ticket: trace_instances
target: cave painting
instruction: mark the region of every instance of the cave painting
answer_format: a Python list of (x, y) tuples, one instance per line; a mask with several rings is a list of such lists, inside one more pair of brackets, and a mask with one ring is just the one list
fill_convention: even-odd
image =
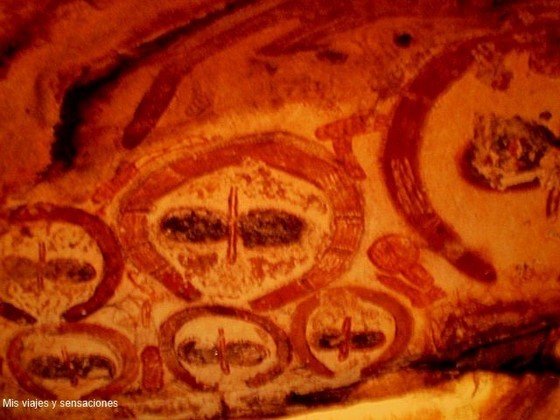
[[(459, 271), (474, 280), (485, 283), (494, 282), (498, 277), (496, 266), (485, 251), (469, 246), (453, 224), (448, 223), (435, 209), (422, 175), (420, 155), (425, 138), (425, 125), (435, 105), (475, 64), (480, 71), (480, 56), (481, 46), (491, 46), (493, 56), (500, 57), (512, 52), (529, 52), (529, 68), (536, 73), (550, 75), (543, 67), (530, 62), (542, 60), (542, 56), (535, 52), (542, 50), (542, 40), (537, 36), (518, 38), (506, 34), (486, 36), (465, 41), (432, 58), (419, 72), (409, 85), (397, 104), (389, 129), (383, 159), (383, 171), (387, 187), (394, 204), (409, 224), (424, 238), (431, 249), (441, 255)], [(557, 139), (543, 126), (527, 120), (520, 116), (506, 117), (495, 115), (473, 115), (475, 129), (470, 139), (464, 139), (468, 148), (456, 170), (464, 173), (467, 167), (466, 178), (500, 192), (533, 182), (550, 190), (546, 203), (546, 215), (554, 220), (558, 211), (560, 200), (556, 185), (557, 157)], [(501, 92), (508, 89), (511, 82), (501, 77), (506, 73), (493, 71), (492, 75), (505, 80), (488, 80), (490, 87)], [(554, 26), (539, 25), (538, 29), (555, 34)], [(547, 47), (548, 58), (557, 53), (557, 49)], [(486, 77), (479, 72), (476, 76), (480, 79)]]
[[(109, 398), (114, 394), (118, 394), (136, 378), (139, 364), (134, 346), (127, 338), (113, 329), (94, 324), (81, 323), (71, 324), (67, 323), (58, 325), (44, 325), (39, 327), (25, 329), (14, 336), (10, 341), (7, 352), (7, 361), (9, 369), (22, 388), (41, 399), (58, 399), (58, 394), (75, 398)], [(45, 347), (45, 340), (52, 345)]]
[(425, 307), (447, 295), (442, 289), (435, 285), (435, 281), (431, 274), (419, 263), (420, 251), (417, 245), (411, 240), (403, 236), (390, 234), (377, 239), (368, 250), (368, 256), (371, 262), (385, 274), (377, 274), (377, 279), (385, 286), (407, 297), (415, 307)]
[(254, 310), (265, 310), (280, 307), (333, 281), (345, 270), (356, 249), (363, 230), (363, 216), (362, 199), (352, 180), (336, 164), (301, 149), (302, 140), (284, 133), (267, 133), (240, 139), (232, 143), (184, 156), (149, 174), (127, 193), (120, 203), (120, 232), (125, 251), (137, 267), (157, 279), (176, 295), (186, 300), (196, 300), (204, 293), (227, 298), (248, 298)]
[(344, 118), (328, 123), (320, 127), (315, 131), (315, 135), (319, 140), (326, 141), (331, 141), (333, 149), (338, 161), (343, 165), (349, 175), (353, 178), (358, 180), (362, 180), (366, 178), (366, 174), (359, 163), (353, 150), (353, 141), (354, 137), (378, 131), (386, 131), (390, 121), (389, 117), (376, 111), (375, 105), (373, 108), (361, 113), (356, 113)]
[(32, 324), (43, 318), (73, 322), (83, 319), (99, 309), (111, 298), (120, 282), (124, 265), (117, 240), (107, 225), (98, 218), (79, 209), (42, 204), (17, 208), (8, 212), (5, 217), (10, 226), (0, 237), (2, 245), (0, 255), (0, 274), (2, 278), (2, 288), (0, 298), (0, 315), (12, 321)]
[(305, 300), (298, 305), (292, 321), (290, 336), (296, 354), (307, 367), (320, 375), (327, 377), (343, 374), (354, 373), (359, 378), (367, 377), (378, 372), (404, 351), (411, 337), (413, 329), (413, 320), (409, 311), (396, 299), (385, 293), (361, 287), (351, 286), (344, 288), (336, 288), (325, 290)]
[[(279, 376), (290, 362), (292, 357), (290, 344), (284, 331), (268, 319), (240, 309), (222, 306), (204, 306), (185, 309), (174, 314), (163, 323), (160, 329), (160, 346), (163, 358), (170, 371), (179, 379), (195, 389), (203, 391), (211, 391), (227, 388), (238, 389), (241, 383), (249, 387), (259, 387)], [(227, 333), (231, 331), (236, 338), (230, 340)]]

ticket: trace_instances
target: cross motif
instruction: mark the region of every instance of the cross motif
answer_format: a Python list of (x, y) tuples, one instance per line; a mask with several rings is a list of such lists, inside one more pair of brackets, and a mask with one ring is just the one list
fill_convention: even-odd
[(349, 355), (351, 337), (352, 329), (352, 322), (351, 317), (346, 316), (344, 319), (342, 326), (342, 331), (343, 341), (339, 344), (338, 349), (339, 350), (338, 357), (338, 361), (343, 361), (347, 359)]

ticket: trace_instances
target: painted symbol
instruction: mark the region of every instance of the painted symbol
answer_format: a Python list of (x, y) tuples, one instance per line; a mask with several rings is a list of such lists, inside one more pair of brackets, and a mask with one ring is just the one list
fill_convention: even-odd
[(228, 198), (228, 214), (224, 218), (219, 212), (211, 211), (205, 208), (193, 208), (185, 207), (175, 209), (164, 215), (160, 223), (160, 229), (164, 236), (173, 241), (196, 244), (216, 243), (226, 239), (227, 243), (226, 260), (229, 266), (235, 264), (238, 256), (238, 241), (240, 236), (244, 247), (250, 249), (264, 247), (276, 247), (298, 243), (306, 226), (304, 221), (298, 216), (283, 210), (273, 209), (253, 209), (242, 215), (238, 214), (238, 203), (237, 188), (231, 187)]
[[(360, 365), (359, 376), (363, 378), (376, 374), (403, 352), (412, 336), (413, 320), (408, 310), (399, 302), (388, 294), (360, 287), (350, 287), (330, 289), (313, 296), (298, 305), (292, 321), (290, 336), (295, 352), (303, 363), (317, 374), (328, 377), (333, 377), (339, 371), (347, 370), (349, 366)], [(338, 356), (333, 359), (330, 355), (334, 350)], [(341, 328), (336, 329), (337, 319)], [(351, 317), (347, 312), (354, 312)], [(351, 357), (352, 363), (347, 365)]]
[(415, 307), (424, 307), (446, 296), (445, 292), (435, 285), (434, 277), (419, 263), (420, 250), (411, 240), (403, 236), (390, 234), (377, 239), (368, 250), (368, 257), (372, 263), (389, 275), (380, 274), (376, 277), (384, 285), (406, 296)]
[(206, 365), (219, 364), (221, 371), (228, 376), (231, 372), (230, 366), (256, 366), (262, 364), (266, 359), (270, 357), (270, 353), (266, 347), (261, 344), (246, 340), (226, 341), (225, 333), (223, 328), (218, 328), (218, 335), (215, 346), (207, 347), (200, 347), (196, 340), (187, 340), (179, 345), (178, 354), (179, 359), (184, 361), (188, 364), (201, 366)]
[[(171, 291), (185, 300), (199, 299), (202, 289), (218, 293), (237, 293), (236, 298), (245, 297), (255, 310), (267, 310), (282, 306), (331, 282), (341, 274), (354, 254), (363, 230), (363, 210), (361, 197), (353, 182), (327, 155), (319, 157), (300, 149), (306, 141), (285, 133), (268, 133), (239, 139), (229, 144), (182, 157), (151, 173), (129, 191), (121, 202), (119, 225), (124, 249), (138, 268), (160, 281)], [(295, 209), (293, 213), (282, 208), (268, 207), (251, 208), (253, 202), (267, 199)], [(258, 297), (264, 281), (276, 284), (265, 296)], [(169, 196), (178, 207), (156, 210)], [(227, 197), (227, 213), (218, 210), (222, 205), (224, 193)], [(303, 274), (293, 275), (302, 264), (307, 267)], [(200, 203), (189, 205), (198, 195), (205, 198)], [(220, 248), (221, 241), (227, 241), (227, 248)], [(177, 269), (178, 264), (184, 266), (184, 272)], [(259, 247), (268, 248), (258, 253)], [(190, 192), (181, 195), (184, 188)], [(212, 207), (207, 203), (216, 200)]]
[[(238, 387), (240, 382), (250, 387), (259, 387), (272, 380), (282, 373), (291, 360), (291, 347), (285, 333), (270, 320), (243, 310), (220, 306), (205, 306), (189, 308), (175, 314), (163, 323), (160, 329), (160, 346), (163, 359), (169, 369), (176, 377), (195, 389), (205, 391), (212, 391), (230, 386)], [(201, 318), (207, 320), (211, 318), (216, 329), (206, 326), (203, 331), (195, 324)], [(227, 331), (229, 327), (238, 331), (235, 340), (229, 341)], [(223, 374), (222, 378), (216, 384), (215, 380), (218, 373)]]
[[(60, 398), (56, 393), (65, 388), (64, 396), (71, 394), (78, 398), (89, 399), (94, 398), (105, 399), (119, 393), (135, 379), (138, 373), (139, 363), (134, 346), (126, 337), (112, 329), (93, 324), (76, 324), (46, 325), (21, 331), (10, 341), (7, 352), (7, 363), (11, 373), (23, 389), (40, 398), (53, 400)], [(89, 353), (84, 347), (84, 342), (97, 347), (103, 354)], [(69, 338), (74, 342), (72, 352), (67, 347)], [(100, 381), (104, 384), (92, 390), (91, 385)], [(47, 349), (43, 344), (46, 339), (53, 344)]]
[(352, 317), (346, 316), (343, 321), (340, 331), (334, 330), (323, 331), (316, 336), (312, 342), (311, 347), (321, 351), (337, 350), (338, 354), (338, 361), (342, 362), (348, 359), (351, 350), (367, 350), (376, 348), (384, 344), (386, 340), (385, 335), (380, 331), (352, 331)]
[(163, 363), (160, 352), (158, 347), (153, 345), (149, 345), (144, 347), (141, 353), (142, 375), (141, 385), (143, 390), (149, 393), (154, 393), (160, 391), (164, 386), (164, 380)]
[[(81, 303), (75, 304), (63, 312), (61, 316), (66, 321), (73, 322), (83, 319), (103, 306), (112, 296), (121, 279), (124, 265), (119, 244), (109, 227), (98, 218), (79, 209), (43, 204), (38, 204), (30, 207), (23, 206), (10, 211), (6, 214), (5, 219), (10, 228), (0, 236), (0, 240), (4, 241), (6, 249), (11, 249), (15, 252), (21, 244), (35, 241), (37, 245), (36, 260), (12, 253), (4, 254), (0, 260), (0, 268), (7, 279), (18, 279), (17, 286), (22, 293), (33, 292), (36, 299), (50, 282), (67, 282), (65, 287), (57, 289), (60, 295), (72, 294), (69, 299), (73, 299), (74, 294), (79, 294), (77, 286), (92, 289), (91, 297)], [(47, 231), (56, 225), (70, 232), (67, 237), (58, 240), (66, 253), (79, 243), (88, 248), (92, 258), (97, 258), (91, 248), (98, 250), (102, 274), (98, 275), (98, 271), (91, 263), (72, 257), (47, 255), (47, 245), (56, 239), (46, 241), (39, 236), (37, 242), (29, 225), (38, 224), (47, 224)], [(26, 310), (18, 305), (0, 299), (0, 316), (15, 322), (34, 323), (37, 319)], [(13, 246), (12, 236), (20, 239)], [(95, 287), (91, 282), (100, 277)], [(50, 294), (44, 299), (52, 299), (55, 294)], [(59, 310), (58, 303), (54, 309)]]
[(349, 175), (355, 179), (365, 179), (366, 175), (363, 169), (360, 165), (353, 150), (352, 143), (354, 137), (365, 134), (378, 131), (383, 131), (388, 128), (389, 118), (382, 114), (377, 113), (374, 105), (372, 109), (364, 113), (357, 113), (349, 117), (332, 122), (322, 126), (316, 130), (315, 135), (318, 139), (332, 142), (333, 148), (338, 160), (342, 163)]
[[(58, 282), (67, 281), (73, 284), (85, 283), (91, 281), (96, 277), (97, 273), (94, 267), (88, 262), (83, 262), (73, 258), (55, 258), (47, 260), (46, 242), (41, 241), (37, 244), (38, 250), (37, 257), (37, 261), (25, 257), (13, 255), (8, 255), (1, 259), (1, 265), (5, 274), (11, 279), (17, 279), (24, 288), (32, 292), (41, 293), (45, 285), (45, 280)], [(30, 280), (34, 278), (34, 283)]]
[[(510, 32), (498, 35), (491, 35), (469, 40), (432, 58), (419, 72), (400, 99), (395, 109), (394, 116), (387, 134), (387, 140), (383, 158), (383, 170), (387, 187), (396, 206), (410, 225), (426, 240), (430, 248), (444, 257), (460, 271), (475, 280), (483, 282), (494, 282), (497, 278), (496, 269), (493, 264), (481, 251), (470, 248), (452, 226), (445, 222), (435, 210), (428, 197), (420, 169), (420, 152), (424, 138), (424, 129), (430, 112), (443, 93), (447, 92), (452, 84), (460, 79), (475, 62), (474, 52), (480, 45), (491, 42), (497, 54), (506, 54), (514, 50), (520, 51), (538, 47), (539, 41), (532, 37), (515, 37)], [(527, 28), (525, 32), (555, 31), (555, 24), (548, 25), (540, 23)], [(557, 193), (553, 192), (549, 197), (549, 213), (554, 211)]]
[(95, 203), (107, 203), (111, 201), (125, 185), (138, 175), (138, 169), (134, 163), (126, 162), (120, 164), (116, 171), (114, 176), (108, 181), (99, 186), (94, 193), (91, 200)]
[(42, 356), (31, 359), (26, 368), (33, 376), (43, 379), (67, 379), (73, 387), (77, 387), (80, 379), (103, 379), (112, 380), (116, 371), (115, 364), (109, 358), (98, 355), (91, 355), (69, 354), (67, 349), (63, 346), (60, 356), (54, 355)]

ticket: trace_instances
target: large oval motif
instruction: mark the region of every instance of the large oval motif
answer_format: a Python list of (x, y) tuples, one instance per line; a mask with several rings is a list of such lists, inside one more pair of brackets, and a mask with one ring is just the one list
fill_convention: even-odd
[(227, 388), (236, 389), (243, 383), (250, 387), (258, 387), (272, 380), (281, 374), (291, 360), (291, 347), (286, 334), (278, 326), (268, 319), (240, 309), (221, 306), (205, 306), (185, 309), (173, 315), (163, 323), (160, 329), (160, 346), (163, 358), (168, 368), (176, 377), (195, 389), (210, 391)]
[(120, 210), (120, 234), (126, 251), (138, 267), (160, 281), (177, 295), (187, 300), (197, 299), (202, 293), (227, 299), (248, 299), (255, 310), (266, 310), (281, 306), (334, 280), (342, 273), (354, 254), (363, 230), (363, 209), (360, 195), (353, 183), (336, 164), (302, 149), (294, 143), (294, 137), (283, 133), (269, 133), (244, 138), (230, 144), (182, 157), (149, 174), (123, 198)]
[(10, 371), (22, 388), (40, 398), (53, 400), (60, 397), (79, 399), (106, 399), (119, 393), (135, 379), (138, 373), (139, 363), (135, 348), (128, 338), (113, 329), (94, 324), (77, 323), (73, 324), (46, 325), (21, 331), (10, 342), (7, 353), (7, 360)]
[(42, 318), (55, 322), (61, 317), (66, 321), (73, 322), (83, 319), (100, 308), (110, 299), (121, 280), (124, 265), (119, 244), (111, 229), (99, 218), (80, 209), (44, 204), (37, 204), (33, 206), (23, 206), (10, 211), (4, 217), (8, 227), (0, 235), (0, 274), (3, 279), (0, 294), (0, 316), (16, 322), (33, 323)]

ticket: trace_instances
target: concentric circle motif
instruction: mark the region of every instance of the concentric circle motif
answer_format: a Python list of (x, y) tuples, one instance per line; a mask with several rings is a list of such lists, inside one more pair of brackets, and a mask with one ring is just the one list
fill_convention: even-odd
[(54, 400), (60, 396), (85, 399), (106, 399), (121, 392), (137, 378), (139, 367), (139, 363), (135, 348), (128, 338), (115, 330), (95, 324), (76, 323), (74, 324), (46, 325), (21, 331), (10, 341), (7, 352), (7, 363), (12, 374), (22, 388), (40, 398)]
[[(237, 389), (242, 382), (249, 387), (258, 387), (274, 379), (282, 373), (291, 360), (291, 347), (287, 336), (281, 329), (268, 319), (240, 309), (221, 306), (204, 306), (185, 309), (173, 315), (163, 323), (160, 329), (160, 346), (163, 358), (169, 370), (179, 379), (195, 389), (206, 391), (213, 391), (226, 388)], [(229, 335), (236, 337), (230, 340)]]
[(158, 280), (176, 295), (186, 300), (195, 300), (203, 294), (227, 299), (248, 300), (255, 311), (273, 309), (320, 288), (337, 278), (345, 269), (356, 251), (363, 229), (363, 209), (361, 197), (353, 182), (337, 164), (301, 148), (302, 140), (284, 133), (268, 133), (239, 139), (226, 145), (207, 149), (184, 156), (148, 174), (125, 195), (120, 206), (119, 231), (125, 251), (137, 267)]
[(350, 286), (325, 290), (303, 301), (297, 306), (292, 323), (290, 337), (295, 352), (308, 368), (320, 375), (330, 377), (341, 374), (348, 374), (350, 370), (358, 369), (359, 376), (363, 378), (373, 375), (381, 370), (404, 351), (412, 335), (413, 329), (413, 319), (409, 311), (397, 300), (386, 293), (360, 287)]
[(32, 324), (43, 317), (48, 319), (59, 316), (62, 307), (61, 319), (70, 322), (76, 322), (88, 316), (103, 306), (113, 295), (121, 280), (124, 267), (120, 246), (111, 229), (99, 218), (79, 209), (48, 204), (38, 204), (33, 206), (23, 206), (9, 211), (2, 217), (8, 226), (0, 235), (0, 275), (4, 277), (0, 297), (0, 316), (15, 322)]

